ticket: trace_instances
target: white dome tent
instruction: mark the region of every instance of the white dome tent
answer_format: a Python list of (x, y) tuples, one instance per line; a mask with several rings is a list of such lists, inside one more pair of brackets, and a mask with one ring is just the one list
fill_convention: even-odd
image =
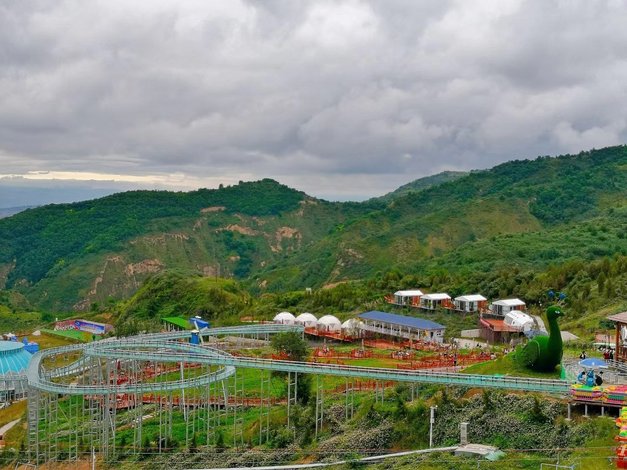
[(342, 333), (347, 336), (356, 337), (360, 337), (361, 333), (361, 327), (363, 324), (363, 322), (357, 318), (352, 318), (345, 321), (341, 326)]
[(325, 315), (318, 320), (318, 329), (327, 332), (339, 332), (341, 329), (341, 322), (335, 316), (331, 315)]
[(299, 324), (304, 326), (305, 328), (309, 328), (316, 327), (318, 323), (317, 319), (313, 314), (305, 312), (298, 315), (295, 319), (295, 324)]
[(274, 317), (273, 322), (279, 324), (289, 325), (293, 325), (295, 321), (295, 317), (289, 312), (284, 311), (286, 312), (281, 312)]

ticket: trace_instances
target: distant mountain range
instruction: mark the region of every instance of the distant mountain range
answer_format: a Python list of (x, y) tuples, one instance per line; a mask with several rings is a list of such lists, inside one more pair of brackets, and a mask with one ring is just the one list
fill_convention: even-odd
[(572, 155), (512, 161), (491, 169), (463, 174), (449, 172), (418, 180), (383, 197), (360, 203), (322, 201), (268, 179), (218, 189), (187, 192), (131, 191), (80, 203), (52, 205), (30, 209), (0, 220), (0, 288), (25, 296), (31, 304), (46, 310), (72, 309), (79, 310), (131, 296), (150, 275), (171, 269), (199, 273), (206, 277), (231, 277), (242, 280), (251, 289), (258, 292), (323, 286), (397, 269), (436, 275), (445, 271), (479, 273), (519, 266), (540, 268), (571, 259), (589, 260), (627, 251), (627, 147), (619, 146)]

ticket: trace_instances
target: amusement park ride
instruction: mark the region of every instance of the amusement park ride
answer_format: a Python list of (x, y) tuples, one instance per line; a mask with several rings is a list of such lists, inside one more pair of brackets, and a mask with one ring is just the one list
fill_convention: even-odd
[[(591, 403), (607, 406), (620, 406), (627, 403), (627, 389), (607, 388), (600, 393), (565, 380), (467, 374), (422, 368), (414, 357), (404, 362), (407, 366), (396, 369), (352, 366), (339, 363), (299, 362), (278, 358), (262, 358), (238, 356), (207, 344), (219, 344), (218, 338), (266, 339), (273, 334), (289, 331), (304, 334), (304, 327), (296, 325), (257, 324), (253, 325), (140, 335), (44, 350), (34, 355), (27, 370), (28, 390), (28, 459), (34, 463), (58, 460), (77, 460), (81, 449), (94, 449), (105, 459), (116, 459), (116, 433), (132, 428), (132, 442), (127, 444), (127, 452), (141, 453), (145, 441), (144, 420), (158, 421), (158, 452), (165, 451), (173, 435), (174, 415), (183, 417), (187, 447), (200, 434), (207, 445), (217, 444), (218, 437), (215, 431), (219, 426), (233, 426), (230, 435), (233, 446), (243, 445), (243, 408), (255, 407), (259, 414), (258, 441), (260, 445), (268, 441), (270, 428), (270, 407), (280, 404), (287, 407), (287, 428), (292, 429), (291, 412), (296, 403), (299, 377), (305, 374), (313, 376), (315, 408), (316, 436), (321, 428), (325, 415), (322, 376), (332, 376), (342, 378), (345, 383), (334, 390), (345, 395), (346, 417), (352, 417), (356, 391), (374, 390), (375, 398), (383, 400), (384, 387), (401, 382), (411, 385), (423, 383), (537, 392), (569, 397), (576, 403)], [(287, 374), (287, 398), (275, 399), (270, 392), (270, 375), (273, 370)], [(246, 372), (255, 369), (258, 397), (245, 396)], [(77, 359), (61, 368), (53, 365), (70, 357)], [(485, 358), (460, 356), (449, 360), (474, 361)], [(326, 353), (315, 357), (323, 360)]]

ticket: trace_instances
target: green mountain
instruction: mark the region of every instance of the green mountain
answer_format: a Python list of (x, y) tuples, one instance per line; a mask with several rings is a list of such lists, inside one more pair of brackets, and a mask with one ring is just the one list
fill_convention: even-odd
[(579, 154), (508, 162), (489, 170), (445, 177), (446, 181), (417, 190), (404, 191), (387, 200), (373, 200), (362, 203), (332, 203), (319, 200), (268, 179), (212, 190), (202, 189), (194, 192), (132, 191), (81, 203), (54, 205), (30, 209), (0, 221), (0, 288), (23, 295), (32, 305), (49, 310), (67, 309), (84, 310), (133, 295), (147, 278), (172, 268), (197, 273), (205, 278), (228, 277), (243, 280), (255, 292), (318, 287), (354, 279), (362, 279), (397, 268), (405, 272), (436, 273), (445, 269), (455, 273), (483, 273), (520, 265), (536, 270), (573, 259), (593, 260), (627, 250), (625, 218), (627, 195), (627, 147), (619, 146)]
[(72, 204), (51, 205), (25, 211), (0, 221), (0, 288), (23, 292), (33, 304), (45, 309), (65, 309), (86, 310), (96, 303), (100, 304), (130, 296), (150, 275), (172, 268), (196, 271), (206, 276), (214, 276), (244, 278), (274, 260), (282, 259), (323, 237), (335, 226), (346, 221), (367, 210), (367, 205), (329, 203), (315, 199), (271, 180), (263, 180), (214, 190), (203, 189), (191, 192), (139, 191), (121, 193), (95, 200)]
[[(483, 265), (485, 271), (496, 265), (514, 266), (522, 256), (517, 256), (521, 251), (529, 254), (525, 264), (541, 267), (579, 257), (588, 259), (626, 250), (624, 213), (627, 202), (627, 147), (621, 146), (554, 158), (540, 157), (532, 161), (513, 161), (414, 193), (396, 199), (383, 209), (370, 211), (337, 228), (334, 233), (320, 240), (305, 251), (297, 253), (280, 265), (273, 266), (254, 276), (262, 283), (289, 289), (304, 285), (315, 287), (321, 284), (367, 277), (378, 271), (384, 272), (392, 268), (411, 272), (439, 266), (445, 260), (449, 266), (464, 270), (461, 253), (453, 254), (456, 249), (472, 251), (472, 262)], [(587, 222), (613, 228), (602, 235), (606, 238), (593, 246), (587, 246), (588, 238), (578, 226)], [(565, 235), (575, 239), (562, 247), (560, 240)], [(533, 243), (526, 247), (522, 245), (533, 238)]]
[(443, 183), (456, 180), (469, 174), (467, 172), (449, 171), (445, 171), (440, 173), (418, 179), (401, 186), (395, 190), (380, 197), (371, 199), (377, 201), (389, 202), (402, 196), (424, 190)]

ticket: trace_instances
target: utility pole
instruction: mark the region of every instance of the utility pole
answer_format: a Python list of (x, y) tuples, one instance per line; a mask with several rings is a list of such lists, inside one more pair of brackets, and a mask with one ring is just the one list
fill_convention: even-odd
[(430, 418), (429, 439), (429, 448), (433, 448), (433, 425), (435, 421), (435, 410), (437, 409), (437, 405), (435, 406), (431, 406), (430, 409)]

